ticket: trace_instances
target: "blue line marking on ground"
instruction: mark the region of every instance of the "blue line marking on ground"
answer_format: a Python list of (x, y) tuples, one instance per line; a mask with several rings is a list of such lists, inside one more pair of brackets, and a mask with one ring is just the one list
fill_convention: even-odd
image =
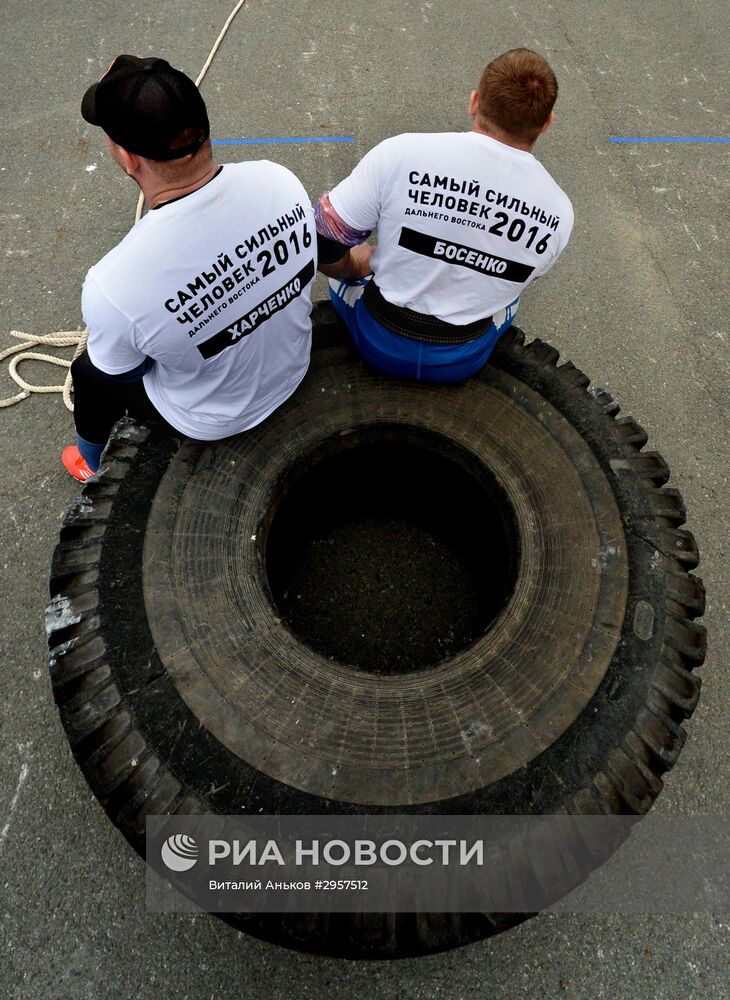
[(613, 143), (730, 143), (730, 137), (712, 137), (706, 136), (684, 137), (625, 137), (611, 136), (608, 140)]
[(290, 137), (264, 137), (225, 139), (212, 139), (212, 145), (228, 145), (283, 144), (312, 143), (347, 143), (356, 141), (354, 136), (323, 136), (319, 137), (307, 136), (294, 136)]

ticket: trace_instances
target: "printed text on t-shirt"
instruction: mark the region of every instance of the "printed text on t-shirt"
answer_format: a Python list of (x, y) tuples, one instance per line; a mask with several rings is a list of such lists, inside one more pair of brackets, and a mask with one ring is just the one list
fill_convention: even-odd
[[(409, 183), (416, 186), (408, 189), (408, 198), (416, 204), (444, 209), (458, 213), (450, 217), (444, 213), (425, 212), (419, 209), (406, 208), (405, 214), (440, 218), (444, 220), (482, 230), (498, 236), (504, 236), (512, 242), (523, 241), (528, 249), (534, 246), (534, 250), (540, 254), (545, 253), (552, 232), (558, 229), (560, 218), (537, 205), (532, 205), (517, 197), (489, 188), (483, 189), (478, 181), (458, 180), (448, 176), (432, 175), (412, 170), (409, 174)], [(514, 217), (503, 211), (498, 211), (492, 216), (492, 207), (506, 207), (514, 213)], [(483, 220), (495, 220), (489, 226)]]
[(197, 345), (202, 356), (207, 359), (215, 356), (244, 337), (249, 335), (268, 319), (286, 306), (294, 299), (298, 297), (315, 276), (314, 260), (310, 260), (297, 274), (284, 285), (238, 319), (209, 339)]
[[(165, 309), (176, 316), (178, 323), (189, 328), (185, 331), (192, 337), (225, 308), (265, 277), (287, 262), (291, 253), (297, 255), (312, 246), (312, 235), (305, 221), (300, 230), (296, 224), (307, 217), (301, 204), (297, 203), (294, 207), (241, 241), (227, 252), (220, 252), (208, 268), (203, 270), (164, 301)], [(254, 260), (253, 253), (259, 251)]]
[(519, 283), (525, 282), (534, 271), (534, 267), (518, 262), (510, 260), (466, 246), (403, 227), (399, 239), (399, 246), (421, 255), (471, 269), (489, 276), (496, 276), (504, 280)]

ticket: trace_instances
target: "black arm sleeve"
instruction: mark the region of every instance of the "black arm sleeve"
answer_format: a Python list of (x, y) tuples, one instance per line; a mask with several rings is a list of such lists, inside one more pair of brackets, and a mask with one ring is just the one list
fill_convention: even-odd
[(317, 233), (318, 260), (319, 264), (332, 264), (342, 259), (350, 249), (350, 247)]

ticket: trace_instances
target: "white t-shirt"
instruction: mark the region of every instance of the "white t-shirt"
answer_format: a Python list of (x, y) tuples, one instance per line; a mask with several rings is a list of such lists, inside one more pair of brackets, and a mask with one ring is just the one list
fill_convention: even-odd
[(226, 164), (210, 182), (192, 193), (149, 212), (110, 253), (88, 271), (82, 294), (82, 311), (89, 330), (88, 353), (93, 364), (110, 376), (133, 370), (148, 357), (155, 361), (144, 377), (145, 390), (154, 406), (171, 425), (188, 436), (211, 441), (246, 430), (263, 420), (293, 392), (307, 371), (311, 344), (311, 287), (316, 271), (316, 240), (313, 212), (304, 187), (289, 170), (271, 161)]
[(332, 206), (345, 223), (357, 230), (378, 230), (377, 247), (371, 262), (375, 279), (386, 301), (462, 326), (495, 313), (512, 302), (531, 281), (549, 270), (567, 243), (573, 226), (573, 210), (569, 199), (534, 156), (474, 131), (461, 133), (405, 134), (387, 139), (366, 154), (351, 174), (329, 193)]

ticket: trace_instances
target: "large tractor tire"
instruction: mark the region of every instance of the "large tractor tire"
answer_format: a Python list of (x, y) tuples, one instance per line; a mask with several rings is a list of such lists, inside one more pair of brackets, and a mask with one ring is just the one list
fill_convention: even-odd
[[(662, 789), (662, 775), (677, 761), (701, 685), (694, 672), (705, 656), (703, 585), (691, 572), (699, 558), (678, 491), (664, 487), (670, 472), (634, 419), (618, 416), (619, 405), (546, 344), (514, 329), (502, 338), (485, 370), (462, 385), (434, 387), (379, 377), (337, 342), (314, 352), (310, 371), (296, 394), (257, 429), (212, 445), (176, 438), (126, 420), (117, 425), (99, 473), (67, 511), (53, 560), (48, 625), (52, 686), (73, 753), (102, 806), (132, 845), (143, 854), (146, 815), (237, 814), (644, 814)], [(514, 925), (519, 914), (401, 914), (361, 916), (239, 914), (226, 918), (251, 934), (292, 947), (347, 957), (400, 957), (455, 947)], [(318, 339), (336, 330), (320, 307)]]

